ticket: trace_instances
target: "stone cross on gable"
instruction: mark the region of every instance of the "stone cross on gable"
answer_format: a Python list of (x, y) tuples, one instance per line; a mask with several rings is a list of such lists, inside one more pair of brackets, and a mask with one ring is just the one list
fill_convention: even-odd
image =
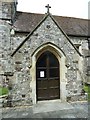
[(44, 6), (47, 8), (47, 13), (49, 13), (49, 9), (52, 7), (48, 5), (50, 4), (46, 5), (48, 6)]

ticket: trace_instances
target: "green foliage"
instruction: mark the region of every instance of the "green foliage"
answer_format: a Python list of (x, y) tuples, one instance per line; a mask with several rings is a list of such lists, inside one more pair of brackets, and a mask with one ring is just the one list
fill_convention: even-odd
[(0, 85), (0, 96), (8, 94), (9, 90), (8, 92), (8, 88), (4, 87), (1, 87)]
[(88, 100), (90, 103), (90, 85), (85, 85), (84, 88), (85, 92), (88, 93)]
[(88, 86), (86, 84), (84, 87), (85, 92), (88, 93)]

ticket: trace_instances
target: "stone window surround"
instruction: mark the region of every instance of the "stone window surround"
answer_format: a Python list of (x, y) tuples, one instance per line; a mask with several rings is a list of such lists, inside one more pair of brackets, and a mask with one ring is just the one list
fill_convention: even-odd
[(48, 50), (49, 51), (53, 53), (57, 58), (59, 62), (60, 68), (60, 101), (66, 102), (64, 101), (66, 101), (66, 97), (67, 93), (66, 88), (67, 80), (65, 76), (65, 73), (67, 73), (67, 69), (65, 65), (65, 60), (66, 58), (63, 52), (58, 48), (52, 44), (48, 43), (38, 48), (34, 53), (31, 58), (31, 66), (30, 70), (31, 78), (32, 79), (30, 84), (30, 88), (32, 89), (31, 97), (34, 105), (35, 104), (38, 102), (36, 98), (36, 64), (37, 60), (42, 53)]

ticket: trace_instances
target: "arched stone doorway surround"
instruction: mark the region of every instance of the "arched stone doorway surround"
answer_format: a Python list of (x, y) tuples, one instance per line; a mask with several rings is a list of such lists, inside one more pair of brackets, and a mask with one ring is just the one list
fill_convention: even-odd
[(36, 97), (37, 99), (36, 92), (36, 64), (37, 60), (40, 56), (40, 55), (46, 51), (49, 51), (55, 55), (59, 62), (60, 68), (59, 66), (60, 74), (60, 101), (65, 102), (66, 100), (67, 91), (66, 88), (67, 80), (65, 76), (65, 73), (67, 73), (67, 69), (65, 65), (65, 60), (66, 58), (64, 52), (62, 50), (52, 43), (46, 43), (42, 45), (36, 49), (33, 53), (31, 57), (31, 69), (30, 67), (31, 80), (30, 87), (32, 91), (31, 96), (33, 103), (34, 104), (38, 103), (37, 102), (37, 101)]

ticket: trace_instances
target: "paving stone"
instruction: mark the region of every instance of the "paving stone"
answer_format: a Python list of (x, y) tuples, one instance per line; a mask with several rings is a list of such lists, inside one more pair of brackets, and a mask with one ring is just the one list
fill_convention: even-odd
[[(43, 104), (42, 110), (42, 111), (38, 109), (38, 110), (37, 112), (33, 111), (33, 107), (27, 107), (29, 106), (25, 107), (17, 108), (12, 108), (4, 109), (3, 112), (2, 117), (5, 118), (35, 118), (33, 119), (40, 118), (40, 119), (47, 118), (87, 118), (88, 116), (88, 110), (86, 109), (85, 111), (85, 107), (87, 108), (87, 102), (86, 104), (84, 103), (85, 104), (81, 103), (82, 104), (78, 103), (79, 104), (73, 103), (73, 105), (69, 103), (70, 105), (71, 107), (72, 105), (72, 110), (71, 108), (70, 110), (68, 105), (68, 109), (67, 111), (67, 106), (65, 110), (65, 104), (63, 103), (64, 105), (61, 104), (61, 106), (64, 106), (62, 109), (55, 110), (53, 107), (51, 107), (52, 110), (53, 108), (53, 110), (46, 112), (48, 111), (43, 111), (44, 108), (43, 107), (45, 107)], [(39, 105), (36, 106), (40, 107), (40, 103)], [(51, 104), (48, 106), (49, 107), (51, 106)], [(54, 104), (55, 107), (55, 102)], [(52, 106), (54, 105), (52, 104), (52, 105)], [(57, 103), (56, 104), (57, 106)], [(50, 107), (49, 109), (50, 110)]]

